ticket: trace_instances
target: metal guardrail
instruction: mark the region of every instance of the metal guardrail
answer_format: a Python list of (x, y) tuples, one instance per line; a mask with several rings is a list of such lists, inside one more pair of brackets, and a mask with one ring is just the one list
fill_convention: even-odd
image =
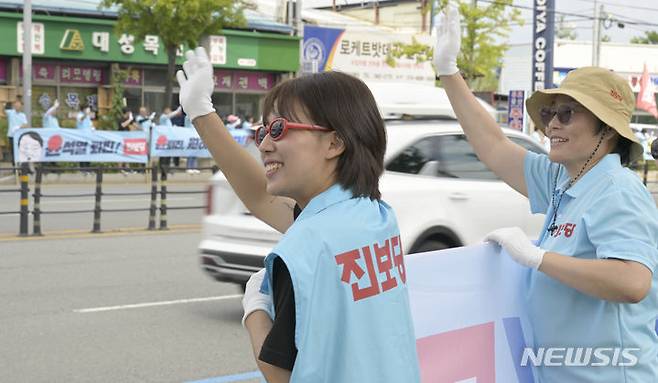
[[(29, 175), (31, 172), (26, 163), (20, 167), (0, 168), (0, 172), (10, 172), (18, 175), (19, 188), (0, 189), (0, 195), (7, 193), (20, 193), (18, 210), (10, 211), (0, 211), (0, 216), (19, 214), (19, 236), (29, 236), (28, 229), (29, 215), (33, 214), (33, 235), (42, 236), (41, 225), (42, 215), (73, 214), (93, 213), (92, 233), (101, 233), (101, 219), (103, 213), (115, 213), (148, 211), (148, 230), (156, 230), (156, 216), (159, 210), (159, 230), (167, 230), (167, 216), (168, 210), (179, 210), (202, 209), (206, 205), (194, 206), (184, 206), (170, 207), (167, 203), (167, 196), (171, 194), (204, 194), (207, 190), (181, 191), (172, 191), (168, 189), (168, 172), (185, 172), (186, 168), (162, 166), (156, 166), (142, 170), (151, 174), (151, 187), (149, 192), (103, 192), (103, 174), (108, 171), (118, 171), (131, 169), (126, 167), (89, 167), (67, 168), (36, 166), (33, 199), (33, 210), (29, 211)], [(62, 194), (43, 194), (42, 189), (43, 175), (52, 172), (61, 172), (64, 171), (84, 171), (96, 173), (95, 188), (94, 193)], [(41, 199), (46, 198), (60, 198), (91, 197), (94, 196), (94, 208), (81, 210), (51, 211), (41, 211)], [(128, 208), (106, 209), (102, 208), (103, 197), (122, 196), (150, 195), (150, 205), (146, 208)], [(648, 181), (648, 161), (642, 167), (633, 169), (640, 174), (644, 184), (653, 195), (658, 195), (658, 181)], [(218, 167), (206, 167), (197, 169), (217, 171)], [(158, 194), (160, 198), (160, 203), (158, 207)]]
[[(101, 219), (103, 213), (115, 213), (148, 211), (148, 230), (156, 230), (156, 214), (159, 209), (160, 215), (159, 230), (167, 230), (167, 210), (182, 210), (201, 209), (206, 207), (205, 205), (197, 206), (187, 206), (167, 207), (167, 194), (205, 194), (206, 190), (167, 191), (167, 176), (169, 172), (184, 171), (188, 169), (184, 168), (163, 166), (154, 166), (143, 170), (151, 173), (151, 184), (150, 191), (144, 192), (103, 192), (103, 174), (109, 171), (129, 170), (127, 167), (79, 167), (62, 169), (58, 167), (36, 166), (34, 173), (33, 211), (29, 211), (29, 179), (30, 169), (26, 165), (19, 168), (0, 168), (0, 171), (8, 171), (20, 174), (20, 187), (11, 189), (0, 189), (0, 193), (20, 193), (19, 211), (0, 211), (0, 215), (11, 214), (19, 214), (20, 218), (19, 229), (19, 236), (28, 236), (28, 222), (29, 214), (33, 214), (33, 222), (32, 235), (42, 236), (41, 224), (43, 215), (74, 214), (93, 213), (92, 233), (101, 233)], [(94, 192), (71, 194), (49, 194), (43, 193), (42, 188), (43, 175), (52, 172), (60, 173), (63, 171), (84, 171), (94, 173), (96, 177)], [(78, 197), (94, 197), (94, 209), (47, 211), (41, 210), (41, 202), (43, 198), (75, 198)], [(150, 206), (143, 208), (122, 208), (112, 209), (102, 208), (103, 197), (124, 196), (143, 196), (150, 195)], [(197, 169), (217, 171), (217, 167), (206, 167)], [(158, 194), (160, 198), (160, 203), (158, 207)]]

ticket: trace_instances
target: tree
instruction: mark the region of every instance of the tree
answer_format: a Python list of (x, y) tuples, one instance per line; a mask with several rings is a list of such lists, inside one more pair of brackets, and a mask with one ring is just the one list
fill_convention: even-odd
[(577, 36), (577, 33), (573, 24), (567, 23), (565, 20), (565, 15), (560, 15), (558, 20), (555, 34), (558, 39), (576, 40)]
[(124, 100), (123, 96), (124, 88), (124, 83), (128, 76), (128, 71), (120, 70), (115, 63), (115, 68), (113, 68), (111, 81), (112, 91), (111, 107), (108, 116), (111, 120), (114, 129), (119, 129), (118, 122), (123, 116)]
[[(458, 0), (458, 8), (462, 18), (462, 27), (465, 32), (462, 36), (461, 52), (458, 58), (458, 65), (469, 85), (472, 89), (480, 91), (488, 91), (495, 90), (497, 83), (497, 72), (501, 65), (501, 59), (508, 47), (506, 43), (500, 42), (508, 37), (512, 24), (524, 24), (518, 9), (511, 8), (513, 0), (500, 0), (493, 2), (488, 2), (482, 6), (478, 6), (476, 1)], [(387, 60), (388, 64), (394, 66), (394, 58), (404, 57), (414, 59), (420, 62), (433, 59), (433, 48), (419, 43), (414, 40), (411, 44), (399, 43), (394, 43), (391, 48)], [(444, 9), (449, 0), (441, 0), (436, 10), (437, 13)]]
[(631, 38), (630, 42), (634, 44), (658, 44), (658, 31), (646, 31), (644, 32), (645, 36), (638, 36)]
[(182, 43), (195, 48), (203, 36), (219, 33), (225, 27), (240, 27), (246, 24), (243, 12), (247, 5), (244, 0), (102, 0), (98, 8), (110, 8), (114, 6), (118, 6), (118, 21), (116, 25), (116, 31), (119, 35), (124, 33), (133, 35), (137, 40), (141, 40), (147, 35), (157, 35), (167, 54), (168, 63), (167, 70), (167, 81), (165, 85), (165, 99), (166, 105), (170, 105), (172, 96), (172, 89), (176, 60), (176, 53)]

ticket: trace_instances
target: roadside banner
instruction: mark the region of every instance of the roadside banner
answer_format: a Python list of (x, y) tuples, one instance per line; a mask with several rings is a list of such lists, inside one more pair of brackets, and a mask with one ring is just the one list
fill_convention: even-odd
[(524, 110), (525, 92), (522, 90), (510, 90), (508, 98), (508, 127), (520, 131), (524, 131)]
[(529, 329), (521, 302), (522, 280), (528, 271), (515, 263), (498, 247), (491, 244), (471, 246), (410, 255), (406, 257), (407, 281), (416, 336), (422, 382), (534, 383), (533, 373), (530, 365), (521, 367), (519, 362), (526, 346), (524, 331)]
[[(194, 128), (155, 126), (152, 130), (152, 136), (150, 148), (151, 157), (212, 157), (206, 146)], [(251, 130), (237, 129), (228, 129), (235, 140), (244, 147), (248, 144), (248, 140), (252, 135)]]
[(85, 130), (61, 128), (48, 129), (40, 128), (18, 129), (14, 134), (14, 158), (17, 163), (28, 162), (109, 162), (132, 163), (146, 163), (148, 155), (147, 137), (145, 133), (141, 131), (120, 132), (116, 131)]

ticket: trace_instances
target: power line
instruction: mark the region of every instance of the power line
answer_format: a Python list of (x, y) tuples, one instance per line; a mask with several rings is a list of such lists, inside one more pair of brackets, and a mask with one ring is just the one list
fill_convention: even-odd
[[(656, 12), (658, 12), (658, 8), (645, 7), (641, 6), (635, 6), (623, 4), (619, 4), (596, 0), (597, 3), (614, 7), (618, 7), (626, 9), (631, 9), (646, 10)], [(596, 1), (594, 0), (575, 0), (578, 1), (589, 3), (593, 3)]]
[[(589, 20), (593, 21), (597, 20), (601, 21), (607, 18), (601, 17), (597, 18), (593, 16), (582, 15), (574, 13), (555, 10), (553, 13), (559, 15), (571, 16)], [(528, 10), (534, 10), (534, 7), (519, 5), (503, 3), (499, 1), (493, 0), (478, 0), (481, 2), (489, 3), (489, 4), (509, 6), (509, 7)], [(658, 23), (651, 23), (640, 21), (634, 21), (626, 19), (624, 20), (620, 19), (615, 21), (621, 22), (625, 24), (640, 25), (658, 27)]]

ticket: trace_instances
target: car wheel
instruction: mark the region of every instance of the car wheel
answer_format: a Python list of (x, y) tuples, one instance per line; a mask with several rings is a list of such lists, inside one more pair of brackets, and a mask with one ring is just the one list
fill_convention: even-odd
[(413, 252), (416, 253), (420, 253), (430, 251), (446, 249), (451, 247), (446, 243), (442, 241), (438, 240), (426, 240), (416, 247)]

